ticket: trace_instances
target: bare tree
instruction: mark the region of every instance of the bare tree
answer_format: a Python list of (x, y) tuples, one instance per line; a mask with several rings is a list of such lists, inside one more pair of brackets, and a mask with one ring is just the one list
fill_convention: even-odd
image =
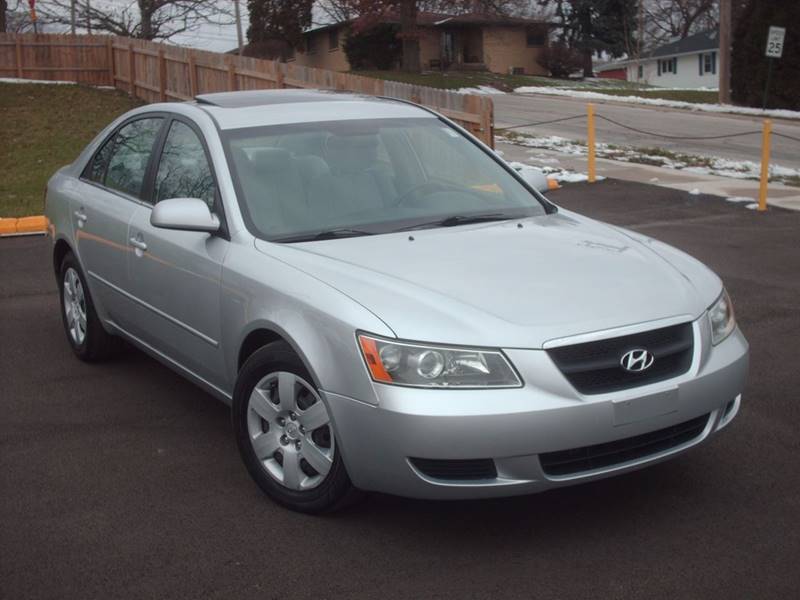
[[(219, 0), (136, 0), (129, 3), (111, 5), (87, 0), (74, 0), (78, 23), (86, 24), (92, 31), (149, 40), (160, 39), (167, 39), (177, 34), (196, 30), (203, 23), (223, 24), (234, 24), (234, 18), (231, 13), (232, 3)], [(69, 25), (72, 0), (41, 0), (37, 5), (43, 21), (60, 25)]]
[(0, 31), (14, 33), (20, 33), (33, 31), (33, 27), (28, 2), (25, 0), (17, 0), (13, 1), (4, 0), (0, 0)]
[(682, 39), (700, 31), (716, 28), (719, 24), (718, 4), (717, 0), (644, 0), (644, 12), (647, 33), (651, 43), (657, 44), (666, 42), (674, 38)]
[(352, 0), (319, 0), (316, 4), (315, 20), (320, 24), (337, 23), (350, 20), (356, 16), (355, 10)]

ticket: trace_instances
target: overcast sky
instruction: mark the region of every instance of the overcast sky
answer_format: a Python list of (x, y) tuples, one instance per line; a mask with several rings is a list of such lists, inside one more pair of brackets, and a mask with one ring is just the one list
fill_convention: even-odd
[[(236, 28), (234, 24), (223, 25), (207, 24), (201, 24), (196, 31), (173, 36), (169, 41), (175, 44), (195, 47), (211, 51), (224, 52), (237, 47), (237, 39)], [(91, 0), (92, 7), (113, 11), (127, 8), (135, 10), (136, 0)], [(245, 44), (249, 20), (249, 14), (247, 10), (247, 0), (240, 0), (242, 19), (242, 28)], [(226, 8), (233, 15), (233, 0), (218, 0), (219, 5)], [(322, 20), (324, 15), (315, 14), (315, 22)], [(79, 32), (85, 32), (85, 29), (79, 28)], [(39, 0), (44, 5), (47, 0)]]

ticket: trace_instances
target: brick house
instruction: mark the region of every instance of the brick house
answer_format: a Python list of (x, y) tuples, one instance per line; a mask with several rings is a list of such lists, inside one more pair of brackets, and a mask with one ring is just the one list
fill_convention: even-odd
[[(537, 20), (476, 13), (463, 14), (455, 16), (424, 12), (418, 14), (420, 59), (423, 70), (451, 69), (456, 70), (485, 70), (497, 73), (517, 73), (539, 75), (546, 75), (547, 71), (538, 61), (548, 41), (548, 24)], [(304, 33), (304, 47), (294, 49), (288, 60), (304, 66), (340, 71), (352, 70), (342, 46), (353, 25), (353, 21), (345, 21), (320, 27)], [(399, 24), (399, 19), (387, 15), (381, 22), (387, 24)]]

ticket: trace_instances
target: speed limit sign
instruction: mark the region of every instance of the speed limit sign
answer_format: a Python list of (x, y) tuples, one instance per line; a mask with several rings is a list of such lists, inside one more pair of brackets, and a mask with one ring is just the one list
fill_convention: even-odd
[(769, 30), (765, 54), (770, 58), (781, 58), (782, 56), (786, 29), (782, 27), (771, 26)]

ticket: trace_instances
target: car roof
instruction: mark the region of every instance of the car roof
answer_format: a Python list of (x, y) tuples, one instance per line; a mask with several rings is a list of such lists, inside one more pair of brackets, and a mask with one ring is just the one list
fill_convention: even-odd
[(366, 119), (415, 118), (436, 118), (435, 114), (419, 106), (398, 100), (329, 90), (255, 90), (197, 95), (195, 105), (211, 115), (221, 129), (237, 129), (273, 125), (341, 120)]

